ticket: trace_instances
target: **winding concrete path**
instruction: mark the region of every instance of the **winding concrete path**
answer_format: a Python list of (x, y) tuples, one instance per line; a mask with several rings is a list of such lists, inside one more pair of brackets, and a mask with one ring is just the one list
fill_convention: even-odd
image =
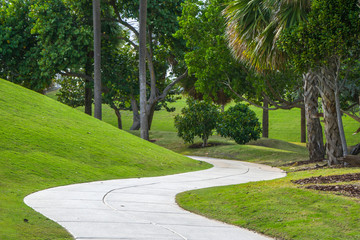
[(201, 171), (158, 177), (102, 181), (58, 187), (34, 193), (28, 196), (24, 200), (26, 204), (47, 217), (57, 222), (64, 227), (78, 240), (121, 240), (125, 239), (134, 240), (182, 240), (186, 239), (201, 240), (261, 240), (270, 238), (244, 229), (205, 218), (186, 211), (177, 206), (175, 202), (175, 195), (183, 191), (216, 186), (220, 186), (243, 183), (253, 181), (268, 180), (283, 177), (287, 174), (276, 168), (243, 162), (199, 157), (192, 157), (198, 160), (207, 161), (215, 166), (210, 169)]

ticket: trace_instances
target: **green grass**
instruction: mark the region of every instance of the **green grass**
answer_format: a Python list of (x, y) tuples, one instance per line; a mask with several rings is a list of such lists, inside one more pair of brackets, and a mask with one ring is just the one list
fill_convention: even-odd
[[(142, 177), (171, 174), (208, 168), (209, 164), (202, 164), (143, 140), (103, 122), (93, 118), (59, 103), (47, 97), (33, 92), (3, 80), (0, 80), (0, 223), (0, 240), (43, 239), (71, 239), (70, 235), (61, 227), (37, 213), (23, 203), (23, 198), (30, 193), (50, 187), (75, 183), (119, 178)], [(27, 224), (23, 219), (28, 219)]]
[[(289, 142), (300, 142), (300, 109), (295, 108), (290, 110), (281, 110), (269, 111), (269, 138), (281, 140)], [(159, 131), (176, 132), (176, 128), (174, 126), (174, 117), (181, 112), (181, 110), (186, 104), (186, 100), (184, 96), (181, 99), (174, 103), (170, 103), (168, 107), (175, 107), (176, 111), (170, 113), (164, 110), (158, 111), (155, 112), (152, 128), (153, 131)], [(360, 143), (359, 135), (352, 135), (359, 127), (359, 123), (345, 115), (343, 116), (344, 128), (348, 145), (353, 146)], [(117, 127), (117, 119), (113, 110), (107, 105), (103, 105), (103, 121)], [(123, 123), (123, 130), (129, 130), (132, 124), (132, 111), (121, 111)], [(262, 117), (262, 109), (251, 106), (250, 107), (257, 115), (261, 122)], [(47, 94), (53, 98), (56, 93), (51, 92)], [(84, 111), (84, 107), (79, 107), (77, 110)], [(233, 102), (226, 107), (233, 105)]]
[(280, 239), (296, 239), (307, 240), (320, 239), (324, 240), (347, 239), (360, 239), (360, 218), (359, 214), (360, 210), (360, 200), (352, 198), (328, 193), (321, 193), (302, 188), (290, 182), (292, 180), (321, 175), (333, 175), (347, 173), (359, 172), (359, 168), (355, 169), (331, 169), (289, 173), (287, 177), (278, 180), (257, 182), (231, 186), (203, 189), (182, 193), (177, 196), (177, 202), (185, 209), (199, 214), (235, 225), (243, 227)]
[[(245, 145), (240, 145), (231, 140), (228, 140), (218, 136), (212, 136), (209, 141), (210, 144), (220, 144), (214, 147), (200, 148), (189, 148), (190, 144), (184, 144), (177, 136), (175, 132), (151, 131), (149, 136), (156, 141), (155, 143), (166, 148), (184, 155), (205, 156), (246, 161), (260, 163), (275, 166), (280, 166), (290, 162), (306, 160), (308, 159), (308, 153), (305, 144), (298, 144), (272, 139), (261, 139), (249, 143)], [(196, 139), (195, 143), (201, 143), (201, 139)], [(132, 134), (138, 134), (134, 130)]]
[[(334, 175), (346, 173), (359, 172), (359, 168), (347, 169), (329, 169), (294, 172), (289, 173), (287, 177), (276, 180), (197, 190), (183, 193), (177, 196), (178, 203), (187, 210), (212, 218), (250, 229), (281, 239), (360, 239), (360, 200), (330, 193), (321, 193), (311, 190), (307, 190), (291, 183), (291, 179), (299, 179), (313, 176), (326, 175)], [(290, 171), (301, 167), (289, 166), (285, 167), (281, 166), (294, 161), (308, 160), (308, 154), (305, 145), (300, 143), (300, 109), (270, 111), (270, 139), (263, 139), (244, 145), (237, 145), (232, 141), (216, 136), (210, 137), (210, 143), (222, 143), (218, 146), (206, 148), (189, 148), (190, 144), (184, 144), (181, 139), (177, 137), (173, 122), (173, 116), (178, 113), (185, 104), (183, 100), (177, 103), (177, 109), (175, 113), (170, 114), (163, 110), (155, 113), (154, 124), (150, 136), (159, 145), (182, 154), (214, 157), (247, 161), (267, 164), (273, 166), (280, 166), (284, 169)], [(347, 141), (350, 146), (359, 143), (358, 135), (351, 135), (358, 127), (359, 123), (347, 117), (343, 117)], [(115, 126), (117, 125), (115, 116), (113, 112), (104, 110), (104, 120)], [(123, 111), (124, 128), (128, 129), (131, 124), (131, 113)], [(261, 120), (262, 110), (251, 107)], [(139, 135), (139, 131), (130, 131), (135, 135)], [(200, 143), (201, 139), (196, 139), (195, 143)]]

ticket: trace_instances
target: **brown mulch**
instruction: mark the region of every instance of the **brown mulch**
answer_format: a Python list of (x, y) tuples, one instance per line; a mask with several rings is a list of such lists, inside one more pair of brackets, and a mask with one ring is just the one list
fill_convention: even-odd
[(317, 184), (328, 183), (347, 182), (360, 180), (360, 173), (354, 173), (352, 174), (334, 175), (326, 176), (322, 176), (306, 178), (304, 179), (294, 180), (290, 181), (296, 184), (302, 184), (300, 185), (307, 184)]
[(322, 185), (320, 184), (328, 183), (338, 183), (343, 182), (360, 181), (360, 173), (354, 173), (352, 174), (334, 175), (326, 176), (322, 176), (306, 178), (305, 179), (293, 180), (290, 182), (297, 184), (303, 185), (308, 184), (318, 184), (320, 185), (313, 185), (305, 186), (306, 189), (310, 189), (322, 191), (330, 191), (338, 193), (347, 196), (353, 197), (360, 198), (360, 185), (349, 184), (345, 185)]
[(304, 187), (307, 189), (310, 189), (322, 191), (332, 191), (348, 196), (353, 197), (360, 198), (360, 185), (356, 185), (351, 184), (347, 185), (312, 185)]

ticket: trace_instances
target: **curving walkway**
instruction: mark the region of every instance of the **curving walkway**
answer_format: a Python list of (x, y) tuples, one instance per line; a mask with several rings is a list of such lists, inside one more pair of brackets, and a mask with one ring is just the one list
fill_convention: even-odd
[(31, 194), (24, 199), (26, 204), (47, 217), (57, 222), (68, 230), (77, 240), (121, 240), (125, 239), (150, 240), (182, 240), (186, 239), (201, 240), (258, 240), (270, 238), (244, 229), (205, 218), (186, 211), (177, 206), (175, 202), (175, 195), (180, 192), (207, 187), (236, 184), (254, 181), (267, 180), (283, 177), (287, 174), (276, 168), (243, 162), (199, 157), (191, 157), (198, 160), (207, 161), (215, 166), (210, 169), (201, 171), (158, 177), (114, 180), (77, 184), (49, 189)]

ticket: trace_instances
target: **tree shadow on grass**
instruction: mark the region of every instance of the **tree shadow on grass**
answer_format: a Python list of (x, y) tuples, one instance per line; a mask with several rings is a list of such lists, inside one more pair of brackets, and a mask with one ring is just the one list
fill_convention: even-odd
[(195, 143), (187, 147), (190, 148), (202, 148), (214, 147), (218, 146), (231, 145), (236, 145), (232, 143), (218, 142), (209, 142), (207, 146), (204, 147), (203, 144), (204, 143)]

